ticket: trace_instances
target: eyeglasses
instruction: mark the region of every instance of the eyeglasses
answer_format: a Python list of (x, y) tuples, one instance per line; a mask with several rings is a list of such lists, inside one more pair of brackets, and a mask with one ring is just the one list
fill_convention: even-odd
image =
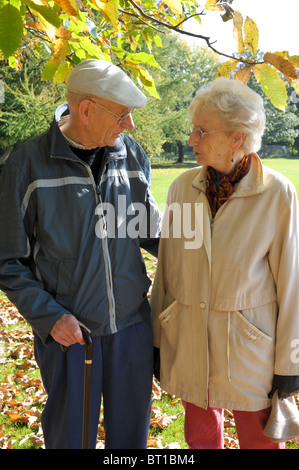
[(221, 132), (221, 130), (207, 131), (203, 131), (199, 129), (193, 128), (193, 130), (200, 139), (203, 140), (205, 135), (214, 133)]
[(117, 114), (106, 108), (95, 101), (91, 99), (88, 99), (97, 106), (107, 111), (118, 118), (117, 124), (121, 124), (127, 117), (133, 113), (134, 109), (132, 109), (129, 111), (120, 116), (120, 115)]

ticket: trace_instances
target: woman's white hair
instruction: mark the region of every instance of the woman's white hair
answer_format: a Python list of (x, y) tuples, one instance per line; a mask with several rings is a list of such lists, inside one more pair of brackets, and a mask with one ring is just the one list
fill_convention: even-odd
[(245, 133), (245, 137), (242, 148), (244, 154), (248, 154), (252, 152), (257, 152), (261, 146), (261, 142), (265, 127), (266, 121), (264, 107), (262, 97), (255, 92), (246, 85), (237, 80), (223, 77), (219, 77), (204, 87), (198, 90), (188, 110), (188, 114), (191, 122), (196, 111), (200, 110), (204, 112), (212, 111), (217, 113), (217, 116), (222, 122), (224, 130), (231, 132), (238, 130)]

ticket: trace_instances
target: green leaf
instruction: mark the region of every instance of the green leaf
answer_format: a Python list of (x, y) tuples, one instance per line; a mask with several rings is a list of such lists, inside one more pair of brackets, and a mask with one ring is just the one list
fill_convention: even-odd
[(58, 69), (56, 71), (53, 79), (54, 83), (59, 83), (64, 82), (66, 78), (71, 71), (72, 68), (69, 62), (63, 62), (63, 63), (59, 65)]
[(42, 81), (47, 80), (51, 80), (54, 76), (58, 68), (58, 64), (54, 62), (53, 58), (51, 58), (46, 64), (42, 72), (41, 79)]
[(147, 70), (144, 67), (135, 65), (136, 64), (129, 65), (127, 62), (125, 65), (127, 69), (131, 71), (133, 74), (143, 86), (151, 95), (152, 96), (158, 99), (160, 99), (160, 97), (156, 89), (155, 84), (153, 79), (149, 74)]
[(109, 61), (109, 55), (103, 52), (97, 45), (93, 44), (92, 43), (88, 37), (85, 37), (80, 39), (80, 45), (83, 50), (89, 55), (93, 58), (107, 60)]
[(161, 69), (159, 65), (156, 61), (153, 55), (143, 52), (139, 52), (141, 53), (137, 53), (131, 54), (133, 53), (127, 53), (126, 56), (126, 60), (132, 63), (136, 64), (143, 63), (153, 67)]
[(156, 33), (153, 37), (153, 39), (155, 43), (157, 46), (158, 47), (163, 47), (162, 40)]
[(20, 45), (22, 40), (23, 24), (22, 16), (17, 8), (13, 6), (8, 3), (1, 8), (0, 9), (0, 47), (6, 59), (14, 53)]
[(251, 68), (257, 81), (261, 84), (262, 89), (266, 95), (271, 101), (274, 106), (280, 110), (285, 111), (287, 99), (287, 92), (286, 87), (284, 82), (276, 71), (270, 66), (264, 63), (252, 66)]
[(39, 14), (49, 23), (59, 29), (61, 22), (59, 17), (52, 8), (42, 5), (37, 4), (31, 0), (22, 0), (22, 2), (32, 10)]

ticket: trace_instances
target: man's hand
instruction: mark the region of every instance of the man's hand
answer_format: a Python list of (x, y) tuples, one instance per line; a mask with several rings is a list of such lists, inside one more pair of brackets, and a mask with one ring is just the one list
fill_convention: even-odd
[(90, 334), (90, 330), (84, 325), (76, 319), (76, 317), (70, 314), (64, 314), (60, 319), (56, 321), (50, 332), (50, 333), (54, 340), (64, 346), (69, 346), (75, 343), (79, 343), (83, 345), (85, 344), (81, 330), (80, 325), (86, 329)]

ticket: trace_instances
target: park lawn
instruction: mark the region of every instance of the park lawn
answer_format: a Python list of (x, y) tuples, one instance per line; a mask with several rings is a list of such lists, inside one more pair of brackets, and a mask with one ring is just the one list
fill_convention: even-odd
[(296, 188), (297, 194), (299, 198), (299, 159), (291, 159), (279, 158), (275, 159), (264, 159), (263, 161), (264, 165), (269, 167), (281, 173), (289, 179), (290, 179)]
[[(152, 165), (152, 180), (151, 185), (152, 193), (160, 207), (165, 204), (169, 187), (176, 177), (189, 168), (197, 166), (195, 161), (189, 161), (182, 165), (171, 165), (167, 163), (159, 165)], [(293, 182), (296, 188), (298, 197), (299, 197), (299, 159), (272, 158), (263, 159), (263, 164), (268, 167), (273, 169), (281, 173)]]

